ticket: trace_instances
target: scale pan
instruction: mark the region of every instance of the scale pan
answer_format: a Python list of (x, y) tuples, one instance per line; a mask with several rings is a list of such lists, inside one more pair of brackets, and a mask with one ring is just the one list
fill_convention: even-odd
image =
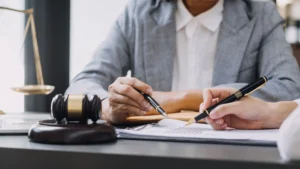
[(53, 91), (55, 87), (54, 86), (46, 85), (25, 85), (27, 86), (19, 87), (13, 87), (12, 90), (14, 90), (16, 92), (22, 93), (26, 95), (45, 95), (49, 94)]

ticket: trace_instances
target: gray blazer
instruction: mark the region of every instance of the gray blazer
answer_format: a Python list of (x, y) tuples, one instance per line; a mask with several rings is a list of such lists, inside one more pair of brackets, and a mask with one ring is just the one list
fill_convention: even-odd
[[(223, 19), (220, 29), (214, 66), (213, 81), (213, 86), (223, 86), (236, 88), (240, 88), (261, 76), (273, 77), (265, 87), (254, 93), (255, 96), (268, 101), (290, 100), (300, 98), (300, 77), (299, 68), (296, 61), (292, 55), (290, 46), (286, 41), (282, 26), (283, 21), (278, 12), (273, 2), (255, 2), (244, 0), (225, 0), (224, 4)], [(115, 81), (117, 77), (125, 76), (128, 70), (131, 70), (133, 76), (149, 84), (154, 90), (161, 91), (170, 91), (172, 84), (173, 59), (176, 53), (176, 33), (175, 22), (176, 0), (131, 0), (123, 13), (119, 16), (107, 38), (97, 51), (91, 61), (84, 69), (81, 73), (77, 75), (66, 92), (66, 94), (97, 94), (100, 98), (104, 98), (108, 97), (107, 89), (109, 85)]]

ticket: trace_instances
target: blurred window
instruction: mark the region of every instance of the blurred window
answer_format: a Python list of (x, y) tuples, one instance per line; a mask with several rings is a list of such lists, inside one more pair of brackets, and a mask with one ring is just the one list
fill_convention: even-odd
[[(24, 22), (25, 14), (6, 10), (0, 10), (0, 79), (0, 109), (6, 112), (24, 112), (24, 95), (14, 92), (9, 88), (16, 86), (24, 86), (24, 64), (23, 60), (24, 54), (23, 50), (25, 46), (22, 44), (24, 27)], [(24, 9), (24, 0), (0, 0), (0, 6), (2, 6), (19, 9)]]
[(128, 1), (129, 0), (111, 0), (107, 1), (95, 0), (71, 0), (71, 23), (70, 46), (70, 80), (74, 78), (84, 67), (91, 59), (98, 46), (100, 45), (107, 36), (109, 30), (115, 22), (115, 21), (118, 16), (124, 9)]

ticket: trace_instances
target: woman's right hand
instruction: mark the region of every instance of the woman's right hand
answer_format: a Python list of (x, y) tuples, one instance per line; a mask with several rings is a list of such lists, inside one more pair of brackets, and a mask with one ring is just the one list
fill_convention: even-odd
[(146, 112), (151, 110), (152, 108), (148, 101), (136, 90), (139, 90), (147, 94), (151, 95), (153, 91), (151, 87), (145, 83), (135, 78), (129, 77), (118, 77), (115, 82), (108, 87), (109, 97), (102, 102), (102, 107), (103, 113), (102, 118), (107, 121), (111, 123), (122, 123), (130, 115), (145, 115)]
[[(278, 104), (282, 104), (284, 102), (272, 103), (266, 102), (260, 99), (249, 96), (245, 96), (241, 100), (230, 103), (221, 105), (214, 109), (210, 114), (205, 120), (209, 124), (216, 130), (223, 130), (229, 127), (239, 129), (251, 129), (274, 128), (278, 128), (282, 122), (286, 117), (286, 115), (290, 110), (281, 110)], [(211, 88), (203, 91), (203, 96), (204, 102), (200, 106), (200, 112), (202, 112), (209, 107), (224, 99), (235, 92), (235, 89), (225, 88)], [(293, 103), (284, 103), (285, 104), (289, 104), (290, 109), (294, 107)]]

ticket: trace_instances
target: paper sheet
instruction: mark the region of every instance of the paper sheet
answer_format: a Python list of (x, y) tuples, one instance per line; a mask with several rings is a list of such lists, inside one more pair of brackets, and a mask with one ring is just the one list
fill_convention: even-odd
[(185, 126), (186, 122), (177, 120), (169, 119), (164, 119), (154, 124), (149, 124), (132, 128), (123, 129), (118, 131), (120, 132), (132, 135), (157, 136), (155, 137), (166, 137), (199, 138), (217, 139), (232, 140), (243, 140), (266, 141), (272, 141), (276, 142), (278, 134), (278, 129), (258, 130), (243, 130), (229, 129), (222, 131), (217, 131), (212, 129), (210, 125), (196, 123), (189, 126)]

